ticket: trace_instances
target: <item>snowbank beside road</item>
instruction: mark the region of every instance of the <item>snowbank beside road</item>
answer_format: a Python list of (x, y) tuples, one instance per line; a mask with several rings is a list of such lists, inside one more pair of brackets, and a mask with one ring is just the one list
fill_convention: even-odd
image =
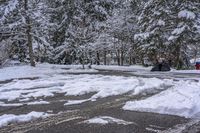
[(16, 123), (21, 122), (26, 122), (36, 119), (41, 118), (45, 118), (49, 116), (47, 113), (41, 112), (34, 112), (34, 111), (27, 114), (19, 115), (8, 114), (5, 114), (1, 116), (0, 117), (0, 127), (7, 126), (8, 124), (18, 122)]
[(146, 99), (137, 101), (131, 101), (127, 102), (123, 108), (123, 109), (128, 110), (139, 111), (148, 112), (152, 112), (164, 114), (168, 114), (182, 116), (189, 118), (195, 117), (196, 118), (200, 118), (200, 82), (188, 81), (180, 81), (174, 85), (175, 86), (171, 88), (158, 94)]

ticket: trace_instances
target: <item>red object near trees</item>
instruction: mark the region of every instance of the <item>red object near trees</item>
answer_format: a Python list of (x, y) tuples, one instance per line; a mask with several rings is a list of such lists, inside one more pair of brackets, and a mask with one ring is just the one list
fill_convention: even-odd
[(200, 70), (200, 62), (196, 62), (196, 66), (195, 64), (196, 70)]
[(196, 70), (200, 70), (200, 65), (194, 65), (196, 66)]

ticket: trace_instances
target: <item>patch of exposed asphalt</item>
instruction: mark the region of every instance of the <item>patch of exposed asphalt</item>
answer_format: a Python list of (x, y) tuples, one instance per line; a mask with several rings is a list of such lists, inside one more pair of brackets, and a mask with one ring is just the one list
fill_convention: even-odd
[(99, 74), (97, 75), (110, 76), (122, 76), (127, 77), (136, 76), (134, 74), (122, 71), (118, 71), (106, 70), (99, 70), (96, 72), (88, 72), (90, 73), (86, 72), (76, 73), (71, 72), (63, 73), (61, 74), (69, 74), (76, 75), (85, 74), (95, 75)]
[[(133, 76), (135, 77), (150, 78), (154, 78), (152, 77), (163, 79), (171, 79), (175, 80), (182, 79), (191, 79), (195, 81), (200, 81), (195, 79), (196, 78), (198, 79), (199, 78), (199, 74), (191, 73), (186, 73), (170, 72), (153, 72), (145, 70), (141, 70), (141, 71), (139, 74), (137, 70), (136, 71), (132, 71), (116, 70), (118, 71), (114, 70), (108, 70), (96, 69), (94, 70), (98, 70), (98, 72), (90, 73), (93, 74), (99, 74), (103, 75), (122, 76), (129, 77)], [(86, 73), (81, 73), (84, 74), (88, 74)]]
[(38, 77), (27, 77), (25, 78), (15, 78), (7, 80), (2, 80), (0, 81), (0, 85), (9, 83), (15, 80), (35, 80), (40, 78)]

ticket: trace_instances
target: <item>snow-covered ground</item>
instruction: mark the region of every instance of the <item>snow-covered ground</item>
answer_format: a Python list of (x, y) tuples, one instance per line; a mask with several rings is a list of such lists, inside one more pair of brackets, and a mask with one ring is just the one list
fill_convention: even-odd
[(164, 114), (168, 114), (182, 116), (192, 118), (200, 118), (200, 82), (188, 81), (181, 81), (174, 83), (173, 87), (158, 94), (143, 100), (135, 101), (131, 101), (127, 102), (123, 109), (127, 110), (131, 110), (149, 112), (154, 112)]
[[(131, 101), (127, 102), (123, 109), (128, 110), (150, 112), (154, 112), (164, 114), (169, 114), (182, 116), (192, 118), (200, 118), (200, 79), (194, 80), (178, 79), (180, 80), (167, 79), (162, 79), (154, 78), (153, 73), (149, 72), (151, 68), (146, 68), (139, 66), (124, 67), (112, 66), (93, 66), (94, 69), (88, 69), (82, 70), (80, 65), (76, 66), (42, 64), (38, 64), (35, 68), (26, 65), (7, 67), (0, 69), (0, 107), (10, 106), (36, 105), (39, 104), (52, 104), (48, 101), (42, 99), (46, 97), (53, 97), (57, 93), (63, 93), (67, 96), (71, 95), (76, 96), (92, 93), (94, 94), (88, 99), (72, 100), (66, 101), (65, 106), (77, 104), (81, 104), (85, 102), (98, 100), (98, 98), (103, 98), (107, 97), (126, 94), (131, 95), (148, 94), (152, 94), (152, 92), (158, 92), (162, 91), (161, 93), (145, 99), (137, 101)], [(131, 77), (117, 76), (93, 75), (99, 71), (95, 69), (106, 70), (124, 71), (128, 72), (145, 73), (151, 75), (152, 73), (152, 78)], [(0, 116), (0, 119), (4, 121), (2, 125), (6, 125), (11, 122), (19, 122), (24, 120), (18, 120), (18, 116), (12, 114), (8, 115), (4, 115)], [(191, 71), (178, 71), (181, 73), (191, 73)], [(104, 122), (106, 118), (97, 118)], [(193, 73), (199, 73), (199, 71), (194, 70)], [(89, 73), (87, 74), (77, 74), (79, 73)], [(156, 73), (156, 75), (164, 73)], [(91, 76), (90, 73), (93, 73)]]
[[(91, 75), (82, 75), (56, 74), (52, 72), (53, 70), (49, 69), (47, 75), (44, 76), (34, 80), (28, 79), (15, 80), (9, 83), (0, 86), (0, 100), (4, 100), (11, 101), (18, 100), (25, 104), (33, 104), (28, 102), (30, 98), (34, 98), (36, 99), (40, 97), (54, 96), (55, 93), (65, 93), (65, 95), (75, 95), (73, 96), (88, 94), (86, 93), (96, 92), (89, 100), (95, 100), (98, 98), (102, 98), (115, 95), (119, 95), (127, 93), (131, 93), (135, 95), (142, 93), (144, 93), (161, 89), (165, 89), (165, 86), (171, 85), (171, 80), (162, 80), (155, 78), (148, 78), (150, 79), (142, 78), (131, 77), (115, 76)], [(6, 105), (1, 101), (1, 104)], [(42, 104), (39, 101), (38, 104)], [(50, 74), (52, 76), (47, 76)], [(36, 74), (40, 75), (39, 73)], [(43, 73), (40, 74), (43, 75)]]
[(173, 72), (179, 73), (190, 74), (200, 74), (200, 70), (174, 70)]
[(24, 122), (25, 122), (35, 119), (48, 117), (49, 115), (47, 113), (41, 112), (33, 112), (35, 111), (31, 112), (27, 114), (17, 115), (9, 114), (5, 114), (1, 116), (0, 117), (0, 127), (6, 126), (11, 123)]
[(126, 121), (124, 120), (119, 119), (108, 116), (98, 116), (100, 117), (95, 117), (88, 120), (83, 121), (82, 123), (95, 124), (99, 124), (103, 125), (111, 123), (111, 124), (115, 124), (113, 123), (117, 124), (122, 125), (120, 124), (125, 125), (134, 124), (136, 123)]
[(28, 65), (15, 66), (5, 67), (1, 69), (0, 70), (0, 81), (8, 80), (13, 79), (25, 78), (42, 77), (50, 77), (55, 74), (64, 73), (69, 73), (86, 72), (97, 72), (97, 70), (93, 70), (87, 69), (83, 70), (81, 65), (62, 65), (44, 64), (37, 64), (37, 66), (36, 67), (32, 67)]
[(68, 100), (67, 103), (63, 104), (66, 105), (72, 105), (79, 104), (89, 101), (89, 99), (84, 99), (86, 100)]

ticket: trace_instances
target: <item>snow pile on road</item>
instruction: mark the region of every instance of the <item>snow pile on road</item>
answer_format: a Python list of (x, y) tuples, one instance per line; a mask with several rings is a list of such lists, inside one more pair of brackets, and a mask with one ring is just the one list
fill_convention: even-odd
[(20, 103), (5, 103), (0, 101), (0, 107), (9, 107), (22, 106), (24, 104)]
[(49, 114), (42, 112), (33, 112), (35, 111), (31, 112), (27, 114), (19, 115), (9, 114), (5, 114), (1, 116), (0, 117), (0, 127), (6, 126), (11, 123), (26, 122), (40, 118), (45, 118), (49, 116)]
[[(95, 100), (98, 98), (102, 98), (110, 96), (125, 94), (127, 93), (135, 95), (143, 93), (151, 93), (160, 89), (166, 89), (166, 85), (167, 86), (171, 85), (172, 80), (162, 80), (155, 78), (142, 78), (132, 77), (114, 76), (92, 75), (85, 75), (87, 74), (77, 75), (67, 74), (71, 69), (67, 70), (61, 69), (65, 66), (48, 65), (50, 64), (44, 65), (42, 64), (38, 67), (34, 68), (26, 66), (17, 66), (19, 68), (11, 67), (0, 69), (0, 73), (6, 77), (1, 77), (0, 79), (7, 78), (5, 73), (9, 70), (14, 72), (10, 76), (10, 78), (20, 77), (16, 72), (22, 72), (22, 77), (25, 76), (31, 77), (36, 76), (41, 77), (34, 79), (16, 79), (4, 84), (0, 85), (0, 106), (6, 106), (6, 103), (4, 103), (4, 100), (11, 101), (18, 100), (20, 104), (16, 103), (13, 104), (9, 103), (9, 105), (14, 106), (20, 106), (23, 104), (49, 104), (47, 103), (29, 103), (27, 102), (33, 98), (36, 99), (43, 97), (53, 96), (57, 93), (66, 93), (66, 95), (83, 95), (89, 93), (95, 93), (89, 100)], [(80, 103), (80, 101), (70, 101), (72, 102), (65, 105), (76, 104)], [(30, 75), (26, 74), (30, 71)], [(54, 70), (56, 67), (57, 71)], [(81, 103), (84, 102), (86, 101), (81, 101)], [(66, 72), (66, 74), (62, 74)]]
[(127, 102), (123, 108), (123, 109), (128, 110), (140, 111), (147, 112), (154, 112), (164, 114), (168, 114), (182, 116), (189, 118), (200, 118), (200, 80), (199, 82), (191, 81), (182, 81), (184, 80), (177, 82), (173, 87), (158, 94), (146, 99), (137, 101), (131, 101)]
[(91, 100), (92, 101), (96, 101), (97, 98), (104, 98), (106, 97), (120, 95), (128, 93), (133, 95), (146, 94), (151, 94), (161, 90), (166, 89), (167, 86), (171, 86), (172, 84), (172, 80), (162, 80), (155, 78), (148, 78), (150, 79), (144, 78), (127, 77), (113, 76), (103, 76), (95, 75), (97, 76), (91, 75), (79, 75), (77, 79), (80, 81), (78, 82), (71, 82), (70, 80), (66, 81), (67, 83), (63, 86), (62, 91), (63, 92), (67, 94), (65, 95), (76, 95), (74, 96), (83, 95), (89, 93), (95, 92), (97, 94), (94, 94), (91, 98), (82, 100), (72, 100), (66, 101), (68, 102), (63, 105), (69, 105), (80, 104)]
[(127, 93), (131, 93), (134, 95), (140, 94), (141, 93), (145, 93), (150, 91), (154, 91), (158, 89), (165, 89), (165, 86), (168, 86), (173, 81), (169, 80), (162, 80), (155, 78), (148, 78), (150, 79), (144, 78), (129, 77), (113, 76), (112, 76), (92, 75), (76, 75), (78, 76), (74, 76), (73, 75), (74, 79), (70, 79), (66, 81), (65, 85), (62, 88), (62, 92), (66, 93), (66, 95), (75, 95), (75, 96), (89, 93), (96, 92), (90, 99), (91, 100), (95, 100), (98, 98), (103, 98), (105, 97), (119, 95)]
[(21, 101), (20, 99), (20, 103), (5, 103), (0, 101), (0, 107), (14, 107), (26, 105), (38, 105), (51, 104), (49, 102), (45, 101), (37, 101), (27, 102), (23, 102), (23, 98)]
[(49, 102), (45, 101), (35, 101), (31, 102), (28, 102), (27, 105), (36, 105), (45, 104), (49, 104)]
[(68, 100), (67, 103), (63, 104), (67, 106), (67, 105), (71, 105), (80, 104), (88, 101), (90, 100), (87, 99), (83, 100)]
[(105, 125), (111, 123), (111, 124), (115, 123), (121, 125), (127, 125), (134, 124), (136, 123), (126, 121), (119, 119), (108, 116), (98, 116), (100, 117), (95, 117), (88, 120), (83, 121), (82, 123), (93, 124), (98, 124)]
[(63, 83), (65, 82), (57, 81), (51, 81), (50, 77), (45, 79), (29, 80), (16, 80), (12, 82), (5, 84), (1, 86), (0, 87), (0, 99), (4, 99), (10, 101), (15, 100), (19, 98), (20, 98), (22, 102), (25, 99), (33, 97), (36, 98), (44, 96), (54, 96), (53, 92), (60, 90), (56, 87), (58, 87), (65, 84)]

